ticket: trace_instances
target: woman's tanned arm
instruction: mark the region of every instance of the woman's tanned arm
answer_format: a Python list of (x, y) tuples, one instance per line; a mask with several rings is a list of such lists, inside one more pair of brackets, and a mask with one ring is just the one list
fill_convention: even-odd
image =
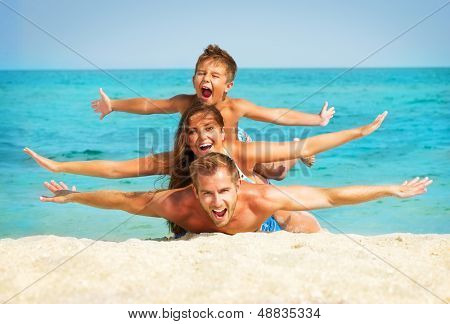
[(350, 141), (366, 136), (370, 134), (379, 128), (387, 115), (387, 111), (382, 114), (378, 115), (376, 119), (370, 124), (348, 130), (318, 135), (292, 142), (261, 142), (239, 143), (240, 160), (250, 161), (255, 163), (264, 163), (282, 161), (308, 157), (336, 147), (344, 144)]
[(52, 172), (56, 172), (76, 174), (90, 176), (106, 178), (124, 178), (163, 174), (168, 174), (172, 156), (172, 152), (166, 152), (147, 156), (142, 158), (120, 161), (97, 160), (87, 161), (74, 161), (60, 162), (49, 159), (42, 156), (28, 148), (24, 148), (24, 152), (30, 156), (42, 167)]

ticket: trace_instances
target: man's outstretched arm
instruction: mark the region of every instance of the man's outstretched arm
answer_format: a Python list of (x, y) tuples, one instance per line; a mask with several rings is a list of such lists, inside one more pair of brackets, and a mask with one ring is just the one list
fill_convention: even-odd
[(351, 186), (332, 188), (322, 188), (302, 186), (277, 187), (271, 186), (266, 195), (269, 200), (274, 202), (279, 210), (311, 210), (325, 208), (330, 208), (345, 205), (357, 204), (386, 197), (408, 198), (425, 193), (432, 181), (427, 177), (422, 179), (416, 178), (399, 185), (367, 186)]
[(122, 210), (129, 213), (143, 215), (147, 216), (162, 217), (162, 204), (165, 200), (160, 196), (167, 195), (167, 191), (161, 191), (157, 193), (151, 192), (132, 192), (110, 191), (78, 192), (73, 190), (69, 190), (67, 186), (62, 182), (58, 183), (52, 180), (51, 182), (45, 182), (44, 184), (54, 195), (53, 197), (41, 196), (40, 200), (44, 202), (65, 203), (77, 203), (86, 205), (97, 208), (107, 209)]

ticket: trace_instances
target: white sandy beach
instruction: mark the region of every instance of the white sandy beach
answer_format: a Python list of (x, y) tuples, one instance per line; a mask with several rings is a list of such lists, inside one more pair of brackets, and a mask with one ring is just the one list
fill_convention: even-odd
[[(16, 240), (0, 239), (0, 301), (14, 303), (435, 303), (450, 302), (450, 235), (426, 235), (396, 234), (368, 237), (354, 235), (316, 234), (310, 235), (279, 232), (270, 234), (248, 233), (231, 236), (220, 234), (191, 235), (186, 239), (171, 241), (143, 241), (134, 239), (119, 243), (50, 236), (34, 236)], [(49, 272), (49, 274), (12, 299), (10, 298)], [(385, 263), (355, 242), (359, 243), (389, 263)], [(64, 264), (51, 271), (66, 260)]]

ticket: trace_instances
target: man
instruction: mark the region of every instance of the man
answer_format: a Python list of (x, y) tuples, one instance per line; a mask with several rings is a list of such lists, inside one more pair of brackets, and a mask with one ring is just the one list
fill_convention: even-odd
[(401, 198), (408, 198), (424, 193), (432, 181), (427, 178), (421, 179), (417, 178), (399, 185), (367, 186), (353, 186), (333, 188), (323, 188), (300, 186), (277, 187), (272, 185), (252, 184), (241, 181), (233, 160), (227, 156), (219, 153), (209, 153), (193, 162), (190, 167), (193, 184), (180, 189), (151, 192), (140, 192), (100, 191), (82, 193), (68, 190), (66, 184), (46, 183), (48, 189), (54, 193), (55, 197), (40, 197), (41, 201), (60, 203), (74, 202), (104, 209), (117, 209), (140, 215), (165, 218), (193, 233), (208, 232), (220, 232), (228, 234), (257, 231), (268, 217), (278, 210), (289, 210), (294, 211), (336, 207), (343, 205), (355, 204), (390, 196)]

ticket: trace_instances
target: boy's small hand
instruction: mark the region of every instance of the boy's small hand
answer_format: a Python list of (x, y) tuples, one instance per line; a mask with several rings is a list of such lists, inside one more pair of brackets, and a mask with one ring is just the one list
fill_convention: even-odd
[(72, 185), (72, 190), (69, 190), (69, 189), (66, 184), (62, 182), (58, 183), (56, 181), (52, 180), (50, 181), (52, 182), (44, 182), (45, 187), (51, 191), (54, 195), (54, 197), (41, 196), (40, 199), (43, 202), (65, 203), (69, 202), (68, 201), (68, 195), (76, 192), (76, 187)]
[(331, 118), (333, 118), (335, 111), (334, 107), (327, 109), (328, 107), (328, 102), (325, 102), (319, 115), (321, 119), (320, 126), (326, 126), (329, 122)]
[(96, 112), (101, 114), (100, 116), (100, 120), (101, 120), (107, 115), (112, 112), (111, 100), (109, 98), (104, 92), (101, 87), (99, 90), (100, 95), (100, 99), (99, 100), (95, 100), (91, 102), (91, 106), (94, 110)]

